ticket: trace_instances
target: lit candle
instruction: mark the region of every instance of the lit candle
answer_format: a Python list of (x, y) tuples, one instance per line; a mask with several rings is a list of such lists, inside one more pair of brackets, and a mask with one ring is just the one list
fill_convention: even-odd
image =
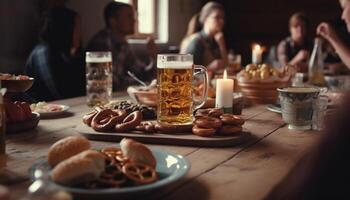
[(223, 109), (225, 113), (232, 113), (233, 93), (233, 89), (234, 83), (232, 79), (228, 79), (226, 70), (225, 70), (223, 75), (223, 79), (217, 79), (216, 82), (216, 108), (221, 108)]
[(252, 53), (252, 63), (254, 64), (258, 64), (262, 63), (262, 58), (263, 48), (258, 44), (257, 44), (253, 46)]

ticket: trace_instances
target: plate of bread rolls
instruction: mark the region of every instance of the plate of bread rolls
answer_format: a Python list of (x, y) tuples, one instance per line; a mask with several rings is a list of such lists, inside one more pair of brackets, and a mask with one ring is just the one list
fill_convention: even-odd
[(35, 174), (38, 170), (48, 175), (48, 180), (61, 189), (71, 193), (76, 199), (106, 199), (130, 197), (134, 197), (154, 191), (167, 186), (177, 181), (186, 175), (190, 168), (189, 163), (183, 156), (155, 149), (150, 149), (143, 144), (131, 139), (122, 138), (121, 143), (102, 148), (92, 148), (89, 141), (85, 137), (79, 136), (71, 136), (60, 140), (53, 144), (49, 150), (47, 155), (47, 159), (37, 161), (29, 170), (29, 175), (34, 180)]

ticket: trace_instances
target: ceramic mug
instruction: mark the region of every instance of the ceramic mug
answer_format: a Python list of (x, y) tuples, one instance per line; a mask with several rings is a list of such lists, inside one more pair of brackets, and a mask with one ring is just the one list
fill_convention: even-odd
[(311, 129), (313, 112), (313, 103), (318, 96), (320, 92), (319, 88), (307, 87), (288, 87), (286, 88), (278, 88), (280, 103), (281, 103), (282, 117), (284, 121), (288, 124), (288, 128), (295, 130), (307, 130)]

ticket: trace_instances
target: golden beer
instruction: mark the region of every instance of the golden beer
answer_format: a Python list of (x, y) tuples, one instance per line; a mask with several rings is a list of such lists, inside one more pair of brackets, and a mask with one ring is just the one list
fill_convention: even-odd
[[(157, 87), (158, 91), (157, 112), (157, 118), (159, 123), (167, 125), (183, 125), (192, 124), (193, 120), (194, 120), (193, 111), (205, 103), (207, 96), (207, 88), (208, 78), (206, 68), (202, 66), (193, 65), (193, 56), (189, 54), (159, 54), (157, 61)], [(199, 101), (194, 100), (193, 84), (194, 70), (200, 70), (201, 73), (195, 73), (198, 74), (204, 74), (204, 85), (205, 85), (202, 99)]]
[(323, 71), (319, 70), (320, 71), (315, 71), (311, 73), (310, 72), (309, 79), (309, 83), (316, 86), (322, 87), (326, 86), (326, 82)]
[(188, 124), (192, 123), (193, 119), (193, 94), (192, 83), (193, 71), (192, 66), (188, 66), (183, 68), (157, 68), (157, 80), (159, 80), (158, 89), (158, 119), (161, 123), (172, 124)]

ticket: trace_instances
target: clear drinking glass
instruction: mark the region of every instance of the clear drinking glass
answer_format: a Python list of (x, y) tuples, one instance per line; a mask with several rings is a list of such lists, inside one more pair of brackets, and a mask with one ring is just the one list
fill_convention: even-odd
[(86, 82), (87, 104), (90, 106), (104, 105), (110, 101), (112, 97), (112, 56), (111, 52), (86, 52)]
[[(205, 102), (207, 97), (208, 81), (207, 69), (203, 66), (197, 65), (193, 65), (193, 56), (189, 54), (159, 54), (157, 61), (157, 84), (158, 94), (157, 103), (158, 101), (157, 110), (157, 119), (160, 124), (173, 125), (185, 125), (190, 124), (194, 121), (193, 111), (202, 106)], [(203, 96), (198, 101), (194, 96), (194, 88), (193, 86), (194, 76), (203, 75), (204, 89)]]
[(304, 74), (302, 73), (296, 73), (292, 80), (292, 86), (297, 87), (303, 87), (304, 85), (304, 81), (303, 83), (304, 78)]
[(326, 96), (321, 95), (314, 101), (313, 105), (313, 109), (312, 124), (312, 128), (313, 130), (322, 131), (325, 127), (324, 119), (327, 108), (328, 102), (328, 97)]

